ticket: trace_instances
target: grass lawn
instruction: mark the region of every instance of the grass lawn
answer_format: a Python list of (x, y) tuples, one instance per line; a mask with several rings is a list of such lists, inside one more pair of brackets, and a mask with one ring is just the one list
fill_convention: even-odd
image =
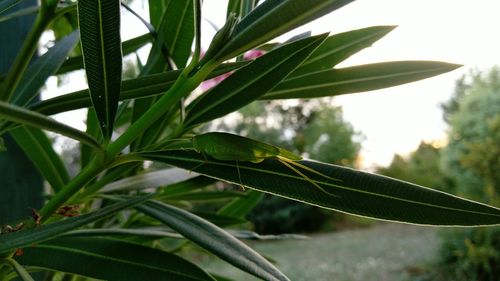
[[(377, 223), (373, 227), (361, 229), (348, 230), (334, 233), (313, 235), (312, 239), (257, 242), (250, 242), (251, 246), (260, 253), (274, 260), (279, 268), (293, 280), (314, 281), (329, 281), (333, 280), (346, 281), (368, 280), (373, 281), (381, 280), (386, 281), (394, 281), (411, 280), (412, 273), (419, 273), (422, 267), (436, 259), (439, 241), (437, 228), (388, 223)], [(257, 279), (224, 262), (208, 256), (198, 256), (193, 260), (210, 272), (214, 272), (238, 281), (252, 281)]]

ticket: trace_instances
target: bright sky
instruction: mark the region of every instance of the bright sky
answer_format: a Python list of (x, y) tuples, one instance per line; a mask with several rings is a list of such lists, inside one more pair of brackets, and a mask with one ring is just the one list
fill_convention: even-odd
[[(439, 104), (448, 99), (453, 91), (455, 80), (470, 69), (486, 69), (496, 64), (500, 64), (500, 39), (498, 35), (500, 0), (457, 1), (453, 0), (359, 0), (300, 29), (296, 33), (312, 30), (314, 34), (325, 32), (337, 33), (375, 25), (398, 25), (399, 27), (372, 47), (352, 57), (341, 66), (396, 60), (437, 60), (463, 64), (463, 68), (441, 76), (405, 85), (367, 93), (335, 97), (334, 104), (343, 106), (345, 118), (365, 137), (362, 150), (363, 168), (369, 169), (375, 165), (388, 165), (395, 153), (406, 154), (416, 149), (421, 140), (429, 141), (444, 138), (445, 129)], [(225, 19), (225, 1), (217, 0), (204, 0), (204, 16), (220, 27)], [(145, 33), (147, 31), (128, 13), (124, 13), (123, 28), (123, 40)], [(207, 30), (203, 41), (207, 45), (213, 34), (208, 24), (204, 23)], [(134, 1), (133, 8), (146, 8), (141, 1)], [(77, 127), (83, 125), (81, 119)]]

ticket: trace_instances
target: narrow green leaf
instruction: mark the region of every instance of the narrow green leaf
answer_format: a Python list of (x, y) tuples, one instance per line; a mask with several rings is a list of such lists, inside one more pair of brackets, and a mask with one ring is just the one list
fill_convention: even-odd
[(113, 125), (116, 112), (118, 105), (120, 93), (122, 69), (122, 54), (120, 34), (120, 0), (85, 0), (78, 2), (77, 10), (80, 29), (82, 48), (85, 66), (92, 102), (97, 114), (103, 135), (106, 140), (110, 139), (113, 131)]
[(20, 3), (23, 0), (5, 0), (1, 2), (0, 3), (0, 14), (3, 13), (9, 9)]
[(264, 96), (263, 99), (317, 98), (318, 97), (331, 96), (375, 90), (395, 86), (420, 80), (431, 77), (454, 70), (462, 65), (430, 61), (398, 61), (372, 64), (336, 69), (326, 70), (292, 78), (285, 80)]
[[(122, 90), (120, 96), (120, 100), (125, 100), (152, 96), (160, 94), (168, 90), (179, 76), (182, 70), (160, 73), (123, 81)], [(88, 90), (82, 90), (42, 101), (30, 107), (33, 110), (48, 115), (50, 115), (91, 106), (91, 102)], [(247, 62), (239, 62), (237, 63), (229, 63), (223, 64), (211, 73), (206, 79), (209, 79), (239, 68), (249, 63)]]
[[(169, 227), (145, 227), (141, 228), (124, 229), (120, 228), (101, 228), (81, 229), (70, 231), (63, 235), (63, 237), (71, 236), (74, 237), (103, 237), (108, 236), (116, 238), (118, 236), (131, 236), (129, 237), (138, 236), (155, 238), (165, 238), (184, 239), (184, 237), (176, 232), (173, 232)], [(278, 240), (301, 239), (308, 239), (309, 237), (304, 235), (292, 234), (268, 235), (261, 235), (252, 231), (242, 230), (227, 230), (230, 234), (239, 239), (252, 240), (259, 240), (263, 241), (268, 240)], [(241, 222), (243, 220), (238, 220), (234, 218), (230, 220)], [(224, 218), (224, 216), (215, 216), (219, 218)]]
[(268, 0), (258, 6), (237, 25), (232, 38), (218, 53), (215, 58), (223, 61), (238, 55), (247, 50), (251, 49), (268, 41), (295, 28), (340, 8), (355, 0), (312, 0), (308, 1), (298, 0)]
[(259, 98), (269, 91), (298, 66), (321, 44), (327, 35), (319, 35), (290, 43), (278, 48), (267, 54), (258, 58), (248, 65), (240, 69), (216, 86), (196, 100), (187, 109), (188, 113), (185, 120), (185, 125), (189, 127), (198, 124), (212, 120), (232, 112), (246, 105)]
[[(102, 137), (99, 124), (96, 113), (93, 107), (87, 110), (87, 117), (85, 122), (86, 124), (86, 133), (91, 136), (98, 140)], [(80, 164), (82, 169), (90, 162), (94, 155), (94, 151), (89, 147), (85, 145), (80, 145), (80, 151), (81, 155)]]
[(60, 191), (66, 184), (69, 180), (69, 175), (61, 159), (53, 149), (52, 144), (44, 132), (36, 128), (22, 126), (10, 131), (11, 136), (15, 139), (16, 142), (23, 150), (43, 177), (48, 181), (54, 192)]
[[(142, 35), (128, 40), (123, 42), (122, 47), (122, 51), (124, 56), (135, 52), (140, 48), (144, 46), (151, 41), (153, 37), (150, 33), (147, 33)], [(70, 58), (61, 66), (57, 72), (57, 74), (63, 74), (72, 71), (76, 70), (83, 69), (84, 65), (83, 60), (83, 56), (76, 56)]]
[(160, 198), (163, 196), (173, 196), (190, 192), (194, 190), (201, 189), (210, 185), (212, 185), (218, 181), (209, 177), (201, 176), (197, 176), (187, 180), (177, 183), (165, 186), (158, 196)]
[(97, 228), (81, 229), (70, 231), (62, 236), (88, 237), (100, 237), (109, 236), (113, 237), (122, 236), (138, 236), (158, 238), (172, 238), (183, 239), (183, 236), (177, 233), (166, 227), (145, 227), (141, 228), (133, 228), (129, 229), (117, 228)]
[(148, 1), (149, 7), (149, 12), (150, 22), (156, 29), (159, 27), (162, 17), (163, 14), (166, 9), (166, 5), (173, 0), (150, 0)]
[(39, 90), (45, 83), (48, 78), (55, 73), (65, 60), (71, 50), (73, 50), (79, 39), (79, 35), (78, 31), (74, 31), (69, 35), (65, 37), (48, 50), (44, 55), (40, 57), (32, 64), (30, 66), (25, 73), (19, 85), (14, 93), (12, 101), (15, 105), (24, 106), (28, 104), (31, 100), (39, 94)]
[(124, 241), (103, 238), (79, 237), (63, 237), (32, 247), (24, 248), (24, 255), (16, 259), (25, 266), (33, 266), (100, 279), (115, 281), (160, 280), (192, 281), (215, 280), (207, 273), (195, 265), (175, 255), (159, 250)]
[(6, 259), (6, 260), (14, 269), (20, 278), (24, 281), (34, 281), (34, 280), (26, 270), (25, 268), (20, 265), (17, 261), (11, 258)]
[(345, 60), (354, 54), (370, 46), (393, 30), (396, 26), (374, 26), (370, 27), (341, 33), (328, 37), (300, 67), (290, 74), (289, 78), (306, 74), (318, 71), (330, 69), (339, 63)]
[(13, 105), (4, 102), (0, 102), (0, 116), (6, 120), (43, 129), (61, 134), (77, 140), (98, 150), (102, 150), (101, 145), (94, 138), (83, 132), (56, 121), (42, 114)]
[[(205, 212), (191, 212), (194, 214), (220, 227), (224, 227), (242, 224), (247, 222), (247, 220), (243, 218), (234, 217), (230, 216), (211, 213)], [(235, 237), (239, 238), (238, 236), (233, 234)]]
[(4, 253), (12, 251), (18, 248), (22, 248), (30, 245), (52, 239), (76, 228), (112, 215), (117, 212), (134, 206), (147, 200), (153, 195), (147, 195), (116, 203), (100, 209), (94, 212), (70, 218), (50, 224), (42, 225), (38, 227), (11, 233), (0, 235), (0, 253)]
[[(29, 15), (36, 14), (40, 9), (37, 5), (25, 8), (15, 11), (11, 13), (6, 14), (2, 14), (2, 11), (1, 11), (0, 12), (0, 22), (4, 22), (9, 20), (14, 19), (18, 17), (21, 17)], [(0, 6), (0, 11), (1, 9), (1, 7)], [(15, 1), (20, 1), (18, 0), (17, 0)], [(12, 7), (16, 5), (11, 6)]]
[[(460, 198), (446, 193), (378, 175), (362, 172), (339, 166), (303, 160), (299, 163), (326, 176), (323, 176), (298, 168), (303, 174), (308, 176), (309, 180), (301, 176), (278, 160), (274, 159), (267, 159), (260, 163), (255, 163), (239, 161), (238, 165), (233, 161), (220, 161), (212, 159), (192, 151), (170, 150), (151, 153), (145, 152), (140, 154), (148, 160), (159, 161), (232, 183), (241, 184), (250, 188), (318, 206), (358, 215), (387, 220), (426, 225), (444, 225), (467, 226), (492, 225), (500, 224), (500, 210), (490, 206)], [(313, 185), (310, 180), (325, 190), (328, 194)]]
[(248, 213), (261, 201), (265, 194), (251, 190), (248, 190), (244, 193), (248, 195), (242, 198), (237, 198), (225, 205), (217, 212), (218, 214), (241, 218), (245, 218)]
[(194, 174), (190, 174), (184, 170), (176, 168), (167, 168), (169, 169), (156, 170), (158, 171), (147, 172), (129, 177), (127, 177), (109, 184), (102, 188), (101, 191), (105, 193), (110, 192), (133, 190), (139, 190), (143, 189), (154, 188), (186, 180), (195, 176)]
[[(154, 17), (153, 24), (157, 30), (157, 37), (153, 44), (145, 69), (147, 74), (167, 70), (161, 66), (166, 66), (165, 56), (169, 57), (175, 64), (177, 68), (184, 68), (191, 53), (191, 48), (194, 36), (194, 12), (192, 0), (162, 0), (157, 2), (150, 8), (150, 12)], [(155, 23), (159, 11), (161, 15), (158, 23)], [(162, 9), (152, 13), (152, 9)], [(150, 71), (147, 69), (155, 69), (160, 71)]]
[(150, 201), (137, 207), (138, 210), (162, 222), (195, 243), (228, 262), (239, 268), (264, 280), (290, 280), (284, 275), (269, 262), (249, 247), (235, 238), (231, 235), (213, 224), (193, 214), (181, 209), (155, 201)]
[(217, 200), (232, 199), (236, 197), (240, 198), (246, 196), (243, 192), (230, 191), (209, 191), (205, 192), (194, 192), (179, 194), (178, 195), (164, 196), (160, 197), (165, 200), (176, 201), (184, 200), (185, 201), (196, 201)]
[(229, 0), (228, 2), (228, 6), (226, 16), (227, 19), (229, 17), (231, 13), (235, 13), (238, 17), (243, 17), (250, 13), (255, 7), (256, 6), (258, 1), (254, 0)]

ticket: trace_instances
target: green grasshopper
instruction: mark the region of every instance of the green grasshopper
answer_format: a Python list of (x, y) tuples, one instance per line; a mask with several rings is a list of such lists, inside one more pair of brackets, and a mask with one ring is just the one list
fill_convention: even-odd
[(336, 180), (297, 162), (301, 157), (291, 152), (272, 145), (232, 134), (219, 132), (212, 132), (192, 137), (193, 148), (204, 155), (208, 155), (215, 159), (225, 161), (236, 161), (236, 165), (239, 179), (241, 184), (241, 176), (238, 164), (238, 161), (248, 161), (254, 163), (259, 163), (267, 159), (275, 159), (302, 177), (310, 183), (326, 194), (337, 197), (336, 195), (329, 193), (303, 173), (297, 169), (297, 167), (331, 180)]

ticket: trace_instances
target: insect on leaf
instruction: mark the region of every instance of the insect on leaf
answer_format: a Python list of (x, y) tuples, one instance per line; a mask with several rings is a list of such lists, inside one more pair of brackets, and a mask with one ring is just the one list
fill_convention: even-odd
[(377, 175), (354, 170), (349, 168), (304, 160), (298, 162), (331, 178), (324, 177), (306, 170), (302, 170), (309, 178), (328, 192), (336, 196), (329, 196), (322, 191), (314, 187), (309, 181), (283, 165), (278, 159), (269, 158), (259, 163), (245, 162), (224, 161), (206, 157), (193, 151), (181, 150), (170, 150), (166, 151), (146, 152), (139, 154), (147, 159), (162, 162), (222, 180), (236, 184), (242, 184), (250, 188), (325, 208), (379, 219), (428, 225), (478, 226), (483, 225), (500, 225), (500, 209), (464, 199), (445, 193), (413, 184)]

